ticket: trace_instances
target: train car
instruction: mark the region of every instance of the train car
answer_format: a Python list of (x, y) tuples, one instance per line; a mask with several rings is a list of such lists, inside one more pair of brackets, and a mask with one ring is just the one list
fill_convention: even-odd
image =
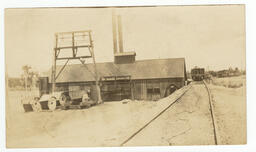
[(205, 69), (203, 68), (198, 68), (196, 67), (192, 69), (191, 72), (191, 76), (194, 81), (203, 81), (201, 80), (205, 79)]

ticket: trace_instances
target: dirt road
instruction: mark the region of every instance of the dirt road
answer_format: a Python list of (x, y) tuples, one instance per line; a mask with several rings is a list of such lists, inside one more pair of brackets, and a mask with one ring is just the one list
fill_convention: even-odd
[(37, 112), (26, 113), (22, 112), (18, 104), (12, 104), (17, 101), (17, 92), (8, 95), (10, 103), (9, 110), (7, 110), (8, 115), (7, 128), (7, 147), (25, 147), (23, 148), (32, 147), (84, 147), (107, 146), (119, 146), (125, 140), (135, 131), (151, 119), (155, 115), (173, 101), (182, 92), (182, 88), (170, 96), (157, 102), (147, 101), (132, 101), (125, 104), (121, 102), (107, 102), (88, 109), (47, 112), (43, 112), (35, 113)]

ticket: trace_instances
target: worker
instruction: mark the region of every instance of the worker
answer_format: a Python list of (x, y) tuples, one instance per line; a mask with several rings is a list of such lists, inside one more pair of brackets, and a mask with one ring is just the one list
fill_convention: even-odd
[(91, 94), (90, 90), (87, 90), (88, 97), (91, 98)]
[(86, 90), (88, 91), (84, 94), (83, 95), (82, 100), (83, 98), (83, 102), (89, 101), (90, 97), (90, 90)]

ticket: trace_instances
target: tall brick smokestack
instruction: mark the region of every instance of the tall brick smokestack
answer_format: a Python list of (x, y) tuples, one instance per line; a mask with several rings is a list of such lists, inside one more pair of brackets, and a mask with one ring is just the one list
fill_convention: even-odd
[(112, 25), (113, 39), (113, 50), (115, 55), (118, 51), (117, 50), (117, 33), (116, 29), (117, 31), (116, 26), (116, 16), (114, 8), (112, 11)]
[(123, 43), (122, 28), (121, 17), (122, 16), (118, 15), (118, 33), (119, 47), (119, 52), (122, 53), (123, 53)]

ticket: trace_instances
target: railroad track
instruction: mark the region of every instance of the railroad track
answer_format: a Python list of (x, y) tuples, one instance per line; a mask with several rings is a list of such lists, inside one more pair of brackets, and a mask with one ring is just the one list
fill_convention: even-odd
[[(155, 120), (160, 116), (167, 110), (180, 100), (186, 93), (191, 87), (190, 85), (189, 88), (182, 93), (175, 101), (170, 104), (160, 112), (148, 122), (140, 128), (130, 136), (124, 141), (119, 145), (122, 146), (123, 146), (132, 139), (144, 129)], [(217, 137), (216, 124), (215, 120), (216, 120), (214, 116), (214, 112), (213, 108), (211, 95), (210, 90), (207, 85), (205, 81), (203, 79), (203, 83), (207, 91), (209, 101), (211, 117), (212, 121), (213, 128), (214, 138), (215, 145), (218, 145)]]
[(212, 102), (212, 98), (210, 90), (205, 81), (203, 79), (203, 83), (207, 91), (208, 95), (209, 102), (210, 108), (211, 117), (212, 121), (213, 128), (214, 138), (215, 145), (218, 145), (217, 132), (216, 125), (216, 121), (214, 113), (214, 108)]

